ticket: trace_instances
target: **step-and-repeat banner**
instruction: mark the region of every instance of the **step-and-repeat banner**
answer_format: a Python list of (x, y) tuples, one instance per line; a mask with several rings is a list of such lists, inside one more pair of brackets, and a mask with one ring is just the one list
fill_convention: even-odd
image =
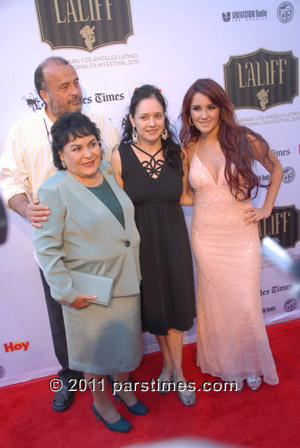
[[(296, 261), (300, 255), (299, 237), (300, 139), (299, 61), (300, 49), (300, 1), (260, 0), (217, 0), (210, 2), (195, 0), (151, 0), (102, 0), (2, 0), (0, 5), (2, 38), (0, 44), (2, 74), (0, 149), (10, 127), (26, 114), (33, 114), (43, 106), (34, 88), (33, 77), (34, 70), (42, 60), (50, 56), (63, 56), (77, 69), (84, 95), (84, 108), (110, 117), (119, 131), (134, 88), (146, 83), (157, 85), (168, 100), (169, 115), (177, 130), (180, 125), (178, 120), (182, 99), (188, 87), (198, 78), (209, 77), (221, 84), (230, 95), (240, 123), (263, 135), (282, 164), (284, 171), (283, 181), (272, 216), (260, 225), (261, 236), (276, 237)], [(33, 254), (32, 238), (33, 230), (23, 219), (13, 212), (8, 212), (8, 239), (0, 248), (0, 286), (0, 386), (11, 384), (55, 373), (58, 367), (54, 354), (43, 292)], [(292, 276), (282, 273), (268, 260), (263, 260), (261, 283), (262, 310), (267, 324), (300, 317), (299, 299), (292, 288), (294, 280)], [(144, 353), (158, 350), (155, 337), (149, 334), (144, 334)], [(195, 326), (185, 336), (185, 343), (195, 341)], [(184, 207), (188, 229), (191, 223), (192, 208)], [(263, 182), (268, 182), (268, 173), (258, 166), (258, 174)], [(261, 191), (254, 205), (262, 205), (265, 192)]]

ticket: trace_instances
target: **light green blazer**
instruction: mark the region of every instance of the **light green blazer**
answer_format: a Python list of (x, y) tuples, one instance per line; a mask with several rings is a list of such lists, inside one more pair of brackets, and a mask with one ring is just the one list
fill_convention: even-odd
[(117, 185), (109, 162), (102, 161), (100, 167), (102, 173), (116, 195), (123, 209), (125, 221), (125, 230), (109, 209), (91, 192), (75, 178), (65, 171), (61, 171), (48, 179), (39, 187), (38, 194), (41, 203), (49, 206), (51, 213), (41, 229), (34, 229), (34, 247), (40, 264), (51, 290), (52, 296), (59, 302), (65, 305), (71, 304), (80, 291), (76, 291), (73, 287), (69, 269), (111, 277), (115, 279), (112, 297), (121, 297), (139, 293), (139, 286), (141, 278), (139, 260), (139, 235), (135, 225), (133, 204), (124, 191)]

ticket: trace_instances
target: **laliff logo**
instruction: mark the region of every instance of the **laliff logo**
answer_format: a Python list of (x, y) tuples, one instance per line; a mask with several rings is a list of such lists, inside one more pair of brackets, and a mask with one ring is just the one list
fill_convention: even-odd
[(4, 343), (4, 348), (6, 353), (22, 350), (27, 351), (30, 345), (29, 341), (25, 342), (14, 342)]
[(283, 307), (286, 312), (291, 312), (298, 308), (298, 303), (297, 299), (292, 298), (285, 301)]
[(234, 56), (230, 56), (229, 62), (223, 66), (224, 70), (225, 88), (235, 108), (251, 108), (264, 111), (279, 104), (292, 103), (294, 98), (298, 95), (298, 58), (293, 56), (292, 51), (284, 52), (277, 52), (261, 49), (245, 55)]
[(128, 37), (133, 34), (132, 22), (130, 4), (130, 0), (106, 0), (101, 2), (97, 0), (60, 0), (35, 0), (40, 30), (42, 41), (46, 42), (53, 48), (78, 48), (89, 51), (92, 51), (101, 46), (117, 43), (126, 43)]
[(231, 19), (231, 13), (229, 12), (225, 13), (222, 13), (222, 18), (224, 22), (229, 22)]
[(285, 1), (278, 6), (277, 11), (277, 16), (279, 21), (283, 23), (287, 23), (291, 21), (293, 19), (294, 13), (294, 9), (293, 5), (289, 2)]
[(267, 105), (269, 101), (268, 98), (269, 89), (267, 90), (266, 90), (262, 88), (256, 95), (259, 101), (261, 109), (264, 110), (266, 109), (266, 105)]
[(299, 217), (300, 213), (298, 209), (293, 205), (289, 206), (275, 206), (269, 218), (259, 221), (259, 232), (261, 238), (268, 236), (278, 239), (280, 245), (286, 248), (293, 248), (300, 239), (300, 222)]
[(296, 172), (294, 168), (288, 166), (283, 169), (283, 177), (282, 182), (286, 184), (289, 184), (293, 182), (296, 176)]

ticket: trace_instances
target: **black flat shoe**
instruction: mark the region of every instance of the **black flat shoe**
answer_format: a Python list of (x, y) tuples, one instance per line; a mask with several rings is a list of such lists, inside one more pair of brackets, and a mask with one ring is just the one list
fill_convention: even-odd
[(72, 404), (74, 400), (75, 396), (75, 392), (71, 392), (68, 390), (68, 386), (63, 386), (63, 388), (59, 391), (55, 393), (52, 403), (52, 409), (58, 412), (62, 412), (68, 409)]

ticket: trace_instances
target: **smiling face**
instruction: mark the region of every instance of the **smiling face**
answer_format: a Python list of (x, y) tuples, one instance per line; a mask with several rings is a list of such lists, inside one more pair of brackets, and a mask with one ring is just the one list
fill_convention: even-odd
[(219, 128), (220, 108), (212, 103), (209, 97), (199, 92), (193, 95), (190, 106), (190, 115), (195, 126), (201, 133), (203, 135), (208, 135), (212, 133), (217, 133)]
[(81, 111), (82, 103), (82, 95), (78, 77), (74, 68), (68, 64), (59, 64), (52, 62), (44, 66), (43, 73), (46, 86), (45, 90), (41, 90), (40, 94), (43, 100), (46, 104), (46, 111), (50, 118), (54, 121), (62, 115), (67, 113)]
[(157, 99), (152, 97), (141, 100), (137, 105), (133, 118), (130, 114), (130, 120), (133, 127), (135, 127), (138, 134), (138, 142), (140, 146), (143, 143), (147, 145), (153, 145), (160, 141), (165, 121), (165, 116), (164, 112), (163, 107)]
[(100, 147), (96, 138), (93, 134), (88, 136), (78, 137), (74, 139), (71, 137), (70, 141), (65, 145), (63, 149), (59, 154), (61, 161), (64, 161), (67, 167), (66, 171), (78, 180), (85, 185), (89, 186), (91, 182), (99, 176), (99, 166), (101, 159), (101, 152)]

